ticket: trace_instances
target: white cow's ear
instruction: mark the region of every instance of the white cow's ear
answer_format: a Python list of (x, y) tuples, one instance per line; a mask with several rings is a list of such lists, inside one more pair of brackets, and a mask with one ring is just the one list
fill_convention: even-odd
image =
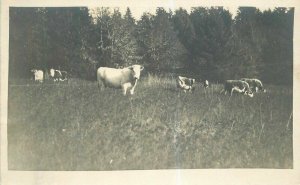
[(128, 69), (133, 70), (133, 66), (129, 66)]
[(140, 70), (142, 71), (144, 68), (144, 66), (141, 66)]

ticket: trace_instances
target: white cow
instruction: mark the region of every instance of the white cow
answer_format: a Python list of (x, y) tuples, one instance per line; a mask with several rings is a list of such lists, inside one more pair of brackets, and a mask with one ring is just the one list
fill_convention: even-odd
[(31, 72), (33, 73), (34, 77), (34, 81), (37, 81), (42, 83), (44, 78), (44, 74), (42, 70), (32, 69)]
[(122, 88), (124, 96), (125, 95), (126, 95), (128, 89), (130, 90), (130, 94), (132, 95), (134, 94), (134, 90), (137, 84), (137, 82), (140, 77), (140, 73), (144, 68), (143, 66), (139, 65), (134, 65), (121, 69), (102, 67), (98, 68), (97, 73), (97, 78), (98, 86), (100, 89), (101, 83), (106, 87), (118, 88)]
[(244, 81), (240, 80), (226, 80), (224, 84), (224, 89), (221, 91), (225, 91), (225, 95), (228, 91), (232, 97), (232, 95), (234, 92), (241, 93), (245, 95), (247, 95), (251, 97), (253, 97), (253, 94), (250, 88), (248, 83)]
[(264, 89), (262, 82), (258, 79), (242, 78), (241, 80), (247, 82), (254, 93), (255, 92), (266, 92), (266, 89)]
[(178, 76), (176, 80), (177, 86), (178, 88), (183, 89), (184, 92), (189, 91), (190, 93), (193, 89), (194, 88), (193, 85), (195, 83), (195, 79), (181, 76)]
[(65, 71), (58, 70), (51, 68), (50, 71), (50, 77), (55, 81), (63, 81), (67, 80), (67, 72)]

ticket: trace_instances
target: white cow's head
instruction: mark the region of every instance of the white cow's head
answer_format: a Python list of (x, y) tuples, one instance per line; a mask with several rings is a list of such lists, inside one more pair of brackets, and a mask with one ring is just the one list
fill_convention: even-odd
[(244, 95), (246, 95), (252, 98), (254, 95), (252, 91), (251, 91), (249, 87), (249, 89), (247, 88), (248, 89), (245, 88), (243, 89)]
[(133, 65), (127, 68), (131, 69), (133, 72), (133, 77), (137, 79), (141, 78), (140, 77), (140, 72), (145, 68), (143, 66), (139, 65)]
[(32, 73), (36, 73), (38, 71), (36, 69), (32, 69), (31, 71)]
[(256, 88), (256, 92), (260, 91), (261, 92), (266, 93), (266, 89), (264, 88), (262, 84), (261, 84), (257, 87)]

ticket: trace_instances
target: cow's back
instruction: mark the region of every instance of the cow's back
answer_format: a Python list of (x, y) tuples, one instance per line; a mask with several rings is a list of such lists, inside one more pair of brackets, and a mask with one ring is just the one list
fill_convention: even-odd
[(240, 80), (226, 80), (224, 84), (224, 88), (228, 90), (230, 90), (234, 87), (238, 87), (239, 89), (243, 89), (245, 87), (246, 89), (249, 88), (249, 84), (247, 82)]
[(261, 80), (255, 79), (244, 78), (240, 80), (247, 82), (249, 84), (250, 88), (253, 87), (261, 86), (262, 83), (259, 81)]
[(246, 81), (242, 81), (243, 83), (243, 87), (245, 87), (248, 92), (250, 90), (250, 86), (248, 82)]

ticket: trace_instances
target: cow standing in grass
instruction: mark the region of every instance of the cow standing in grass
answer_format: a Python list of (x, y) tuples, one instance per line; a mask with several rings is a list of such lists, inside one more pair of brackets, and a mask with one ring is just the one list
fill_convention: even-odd
[(244, 81), (248, 83), (250, 87), (253, 92), (266, 92), (266, 89), (264, 89), (262, 82), (258, 79), (243, 78), (240, 80)]
[(185, 92), (187, 91), (191, 92), (194, 88), (193, 86), (195, 82), (195, 79), (181, 76), (178, 76), (176, 80), (177, 86), (177, 87), (181, 89)]
[(102, 67), (98, 68), (97, 73), (97, 79), (99, 89), (101, 87), (100, 86), (116, 88), (122, 88), (123, 92), (124, 96), (125, 94), (126, 96), (127, 90), (130, 90), (130, 94), (132, 95), (134, 94), (134, 90), (140, 77), (140, 74), (144, 67), (140, 65), (134, 65), (121, 69)]
[(67, 80), (67, 72), (65, 71), (56, 70), (52, 68), (51, 70), (50, 68), (50, 77), (55, 81), (63, 81)]
[(44, 78), (44, 72), (42, 70), (32, 69), (31, 72), (33, 73), (34, 81), (37, 81), (42, 83)]
[(209, 83), (208, 80), (203, 80), (203, 86), (204, 88), (208, 88), (209, 87)]
[(250, 96), (251, 97), (253, 97), (253, 94), (250, 88), (248, 83), (244, 81), (240, 80), (226, 80), (224, 84), (224, 89), (221, 91), (225, 91), (225, 95), (228, 91), (232, 97), (232, 95), (234, 92), (239, 93)]

